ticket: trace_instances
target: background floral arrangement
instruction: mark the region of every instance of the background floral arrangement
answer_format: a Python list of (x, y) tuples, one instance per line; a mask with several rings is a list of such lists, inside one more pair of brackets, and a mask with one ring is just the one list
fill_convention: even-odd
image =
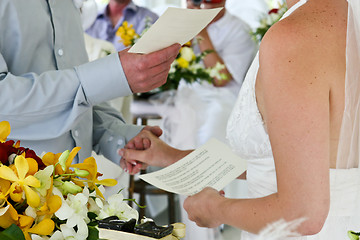
[(217, 63), (214, 67), (206, 68), (204, 66), (201, 62), (206, 55), (212, 52), (211, 50), (205, 51), (198, 55), (195, 55), (190, 41), (182, 47), (179, 54), (175, 60), (172, 64), (168, 75), (167, 82), (159, 88), (160, 91), (164, 91), (168, 90), (177, 89), (181, 80), (183, 80), (188, 83), (199, 82), (205, 81), (211, 83), (214, 78), (225, 80), (228, 79), (226, 75), (221, 73), (221, 70), (225, 68), (224, 64)]
[[(183, 80), (188, 83), (207, 81), (207, 82), (212, 83), (213, 78), (216, 78), (220, 80), (226, 80), (227, 78), (226, 74), (222, 74), (220, 71), (226, 67), (222, 64), (218, 63), (213, 67), (209, 68), (205, 68), (201, 62), (207, 54), (211, 53), (211, 50), (205, 51), (203, 53), (196, 55), (193, 50), (191, 42), (189, 42), (180, 49), (180, 52), (175, 60), (172, 64), (168, 76), (166, 84), (152, 91), (155, 92), (160, 92), (170, 90), (176, 90), (178, 87), (180, 81)], [(120, 42), (122, 42), (126, 47), (134, 45), (136, 42), (151, 26), (150, 21), (147, 21), (145, 29), (140, 35), (135, 32), (133, 25), (129, 25), (125, 20), (122, 25), (118, 29), (116, 35), (120, 37)], [(201, 41), (201, 39), (197, 39), (197, 41)]]
[(11, 140), (6, 140), (10, 132), (10, 124), (4, 120), (0, 125), (0, 239), (4, 240), (41, 239), (61, 240), (66, 239), (99, 239), (99, 232), (96, 227), (99, 220), (112, 216), (116, 216), (121, 220), (138, 219), (138, 212), (127, 204), (121, 193), (113, 195), (106, 201), (103, 195), (104, 186), (113, 186), (117, 184), (116, 180), (110, 179), (97, 179), (103, 174), (97, 173), (97, 166), (94, 158), (90, 157), (78, 164), (71, 164), (80, 148), (76, 147), (71, 151), (55, 154), (50, 152), (41, 157), (37, 156), (34, 151), (20, 146), (20, 142), (15, 142)]
[(260, 26), (253, 31), (251, 33), (253, 40), (259, 43), (262, 39), (265, 34), (271, 26), (280, 20), (283, 15), (287, 10), (287, 6), (285, 1), (284, 3), (280, 4), (278, 8), (273, 8), (269, 11), (267, 15), (260, 19)]

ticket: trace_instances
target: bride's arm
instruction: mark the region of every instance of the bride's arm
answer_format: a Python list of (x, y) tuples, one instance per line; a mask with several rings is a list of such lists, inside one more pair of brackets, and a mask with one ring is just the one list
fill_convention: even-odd
[(328, 41), (320, 41), (327, 38), (322, 32), (311, 32), (310, 28), (306, 23), (296, 24), (291, 16), (272, 28), (262, 42), (260, 52), (260, 66), (257, 82), (257, 94), (259, 107), (266, 124), (275, 160), (278, 192), (263, 198), (253, 199), (226, 199), (212, 189), (206, 189), (186, 200), (184, 206), (188, 213), (190, 219), (196, 221), (199, 226), (213, 227), (223, 223), (256, 233), (270, 223), (283, 218), (288, 221), (304, 217), (308, 219), (298, 228), (299, 232), (305, 235), (314, 234), (320, 231), (328, 213), (329, 205), (329, 107), (329, 86), (328, 79), (335, 70), (329, 68), (333, 59), (326, 52)]

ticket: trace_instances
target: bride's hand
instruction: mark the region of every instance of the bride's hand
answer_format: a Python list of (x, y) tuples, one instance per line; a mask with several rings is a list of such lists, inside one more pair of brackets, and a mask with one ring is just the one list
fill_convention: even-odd
[(222, 206), (225, 199), (224, 196), (224, 192), (222, 191), (219, 192), (213, 188), (207, 187), (200, 192), (194, 195), (187, 198), (184, 202), (183, 206), (187, 213), (190, 220), (195, 222), (198, 226), (211, 228), (216, 227), (222, 224), (220, 206)]

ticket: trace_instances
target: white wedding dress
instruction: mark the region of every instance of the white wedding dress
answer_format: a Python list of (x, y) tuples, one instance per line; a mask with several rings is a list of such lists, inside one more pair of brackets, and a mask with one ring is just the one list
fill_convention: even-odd
[[(276, 174), (270, 141), (257, 105), (255, 91), (255, 85), (256, 77), (259, 65), (259, 59), (257, 54), (249, 70), (240, 92), (227, 126), (227, 137), (232, 148), (241, 157), (247, 160), (248, 167), (247, 172), (248, 192), (249, 198), (260, 198), (277, 192)], [(331, 197), (329, 215), (321, 232), (316, 235), (290, 239), (306, 239), (341, 240), (348, 239), (347, 232), (349, 230), (360, 231), (360, 217), (359, 208), (356, 203), (360, 201), (360, 196), (358, 196), (360, 183), (360, 173), (357, 167), (352, 169), (330, 169), (330, 175)], [(241, 240), (257, 239), (256, 235), (243, 231)], [(285, 17), (302, 5), (306, 3), (306, 0), (301, 0), (284, 15)]]

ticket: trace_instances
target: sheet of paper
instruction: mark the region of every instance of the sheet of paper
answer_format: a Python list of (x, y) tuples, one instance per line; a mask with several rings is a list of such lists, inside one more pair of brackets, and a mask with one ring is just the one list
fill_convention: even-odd
[(177, 162), (165, 168), (155, 172), (154, 172), (138, 176), (143, 180), (161, 189), (171, 192), (183, 195), (192, 195), (200, 191), (204, 188), (208, 186), (218, 190), (222, 189), (246, 170), (246, 161), (237, 156), (227, 145), (213, 138), (208, 141), (208, 142)]
[(200, 31), (208, 25), (215, 16), (219, 13), (222, 8), (208, 9), (186, 9), (169, 7), (160, 17), (145, 33), (130, 49), (129, 52), (134, 53), (144, 53), (144, 54), (156, 51), (164, 48), (176, 43), (178, 43), (182, 45), (194, 38)]

